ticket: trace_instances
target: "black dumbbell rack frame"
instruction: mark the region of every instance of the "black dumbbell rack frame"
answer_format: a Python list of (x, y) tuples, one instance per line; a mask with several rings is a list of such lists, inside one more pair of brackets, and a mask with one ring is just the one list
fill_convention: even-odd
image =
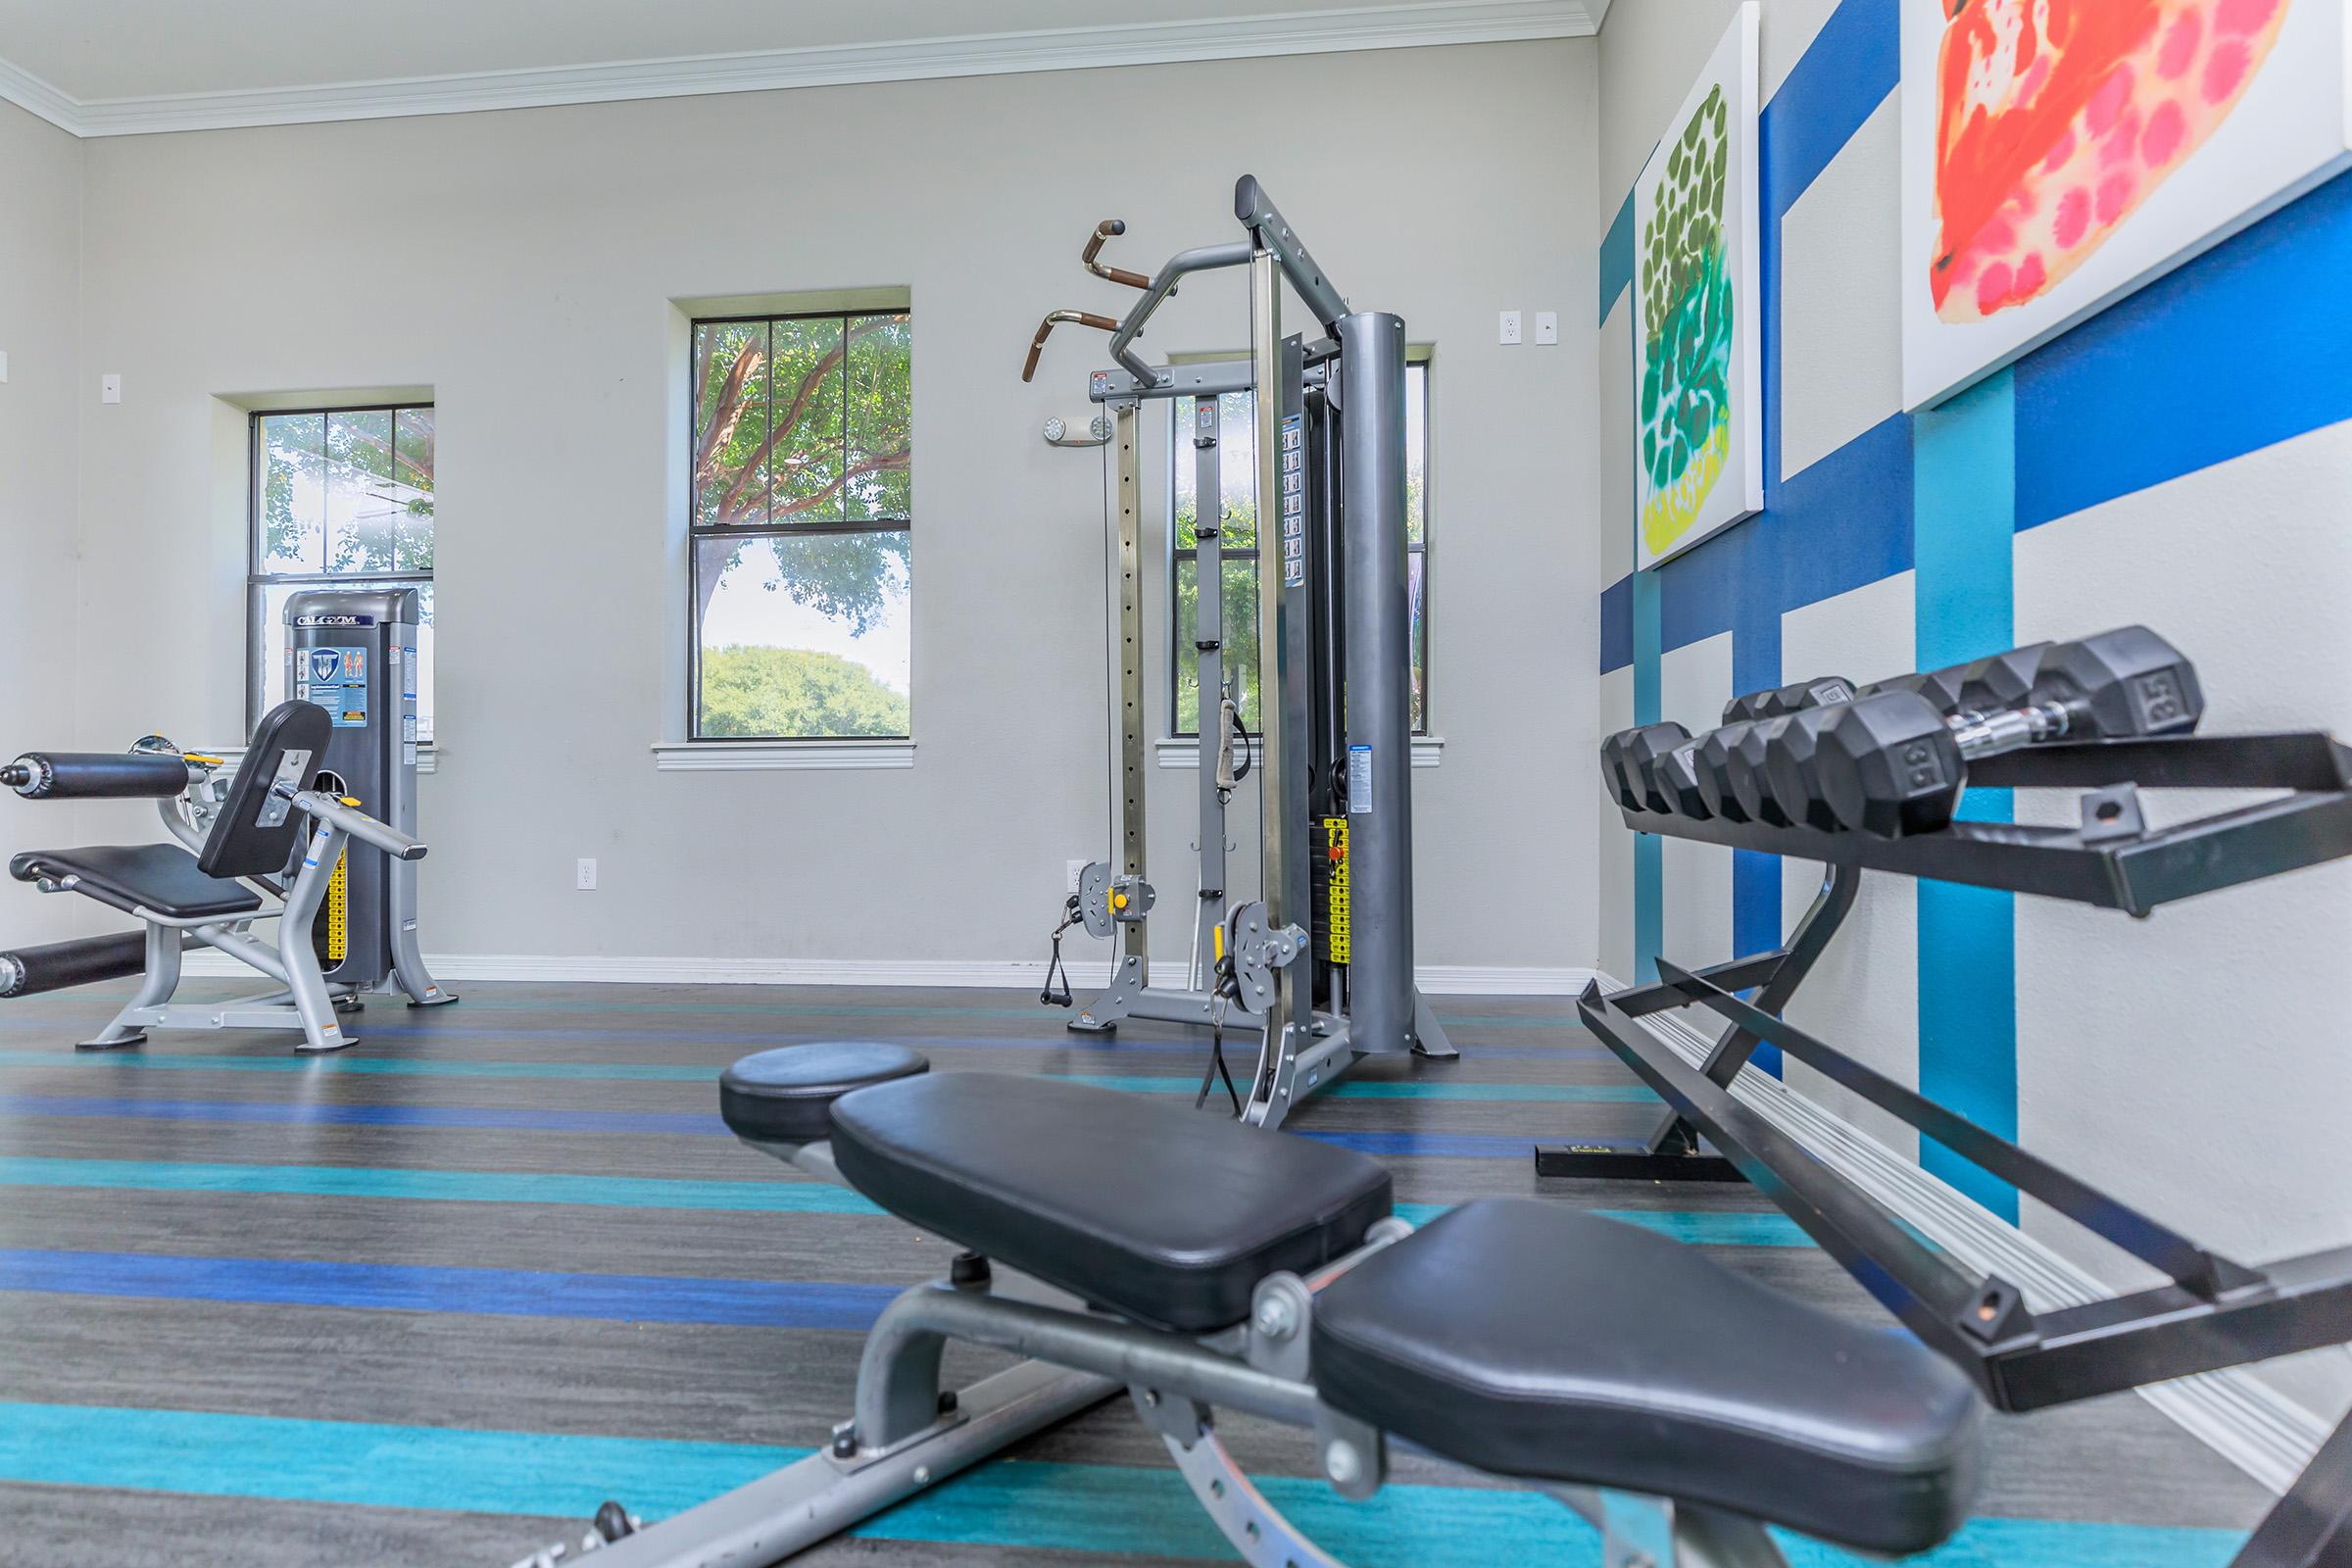
[[(1631, 1150), (1553, 1145), (1537, 1151), (1539, 1174), (1647, 1179), (1744, 1179), (1754, 1184), (1930, 1347), (1966, 1371), (1996, 1409), (2026, 1411), (2352, 1341), (2352, 1246), (2251, 1266), (2224, 1257), (1777, 1017), (1849, 911), (1863, 868), (2052, 897), (2145, 916), (2163, 904), (2352, 855), (2352, 752), (2320, 732), (2172, 738), (2037, 748), (1981, 760), (1970, 768), (1972, 786), (2083, 790), (2080, 828), (1957, 821), (1935, 833), (1892, 839), (1624, 809), (1633, 829), (1829, 863), (1823, 893), (1783, 949), (1694, 972), (1660, 958), (1658, 982), (1605, 996), (1592, 985), (1578, 1002), (1582, 1022), (1668, 1103), (1659, 1132)], [(1935, 1250), (1871, 1198), (1733, 1094), (1731, 1085), (1759, 1043), (1768, 1043), (2167, 1276), (2165, 1285), (2086, 1303), (2034, 1312), (2017, 1288)], [(2233, 1560), (2233, 1568), (2309, 1568), (2352, 1562), (2352, 1418), (2346, 1419)], [(2216, 789), (2288, 792), (2161, 828), (2146, 826), (2139, 789)], [(1695, 1005), (1726, 1025), (1703, 1064), (1695, 1065), (1639, 1021), (1642, 1016)]]

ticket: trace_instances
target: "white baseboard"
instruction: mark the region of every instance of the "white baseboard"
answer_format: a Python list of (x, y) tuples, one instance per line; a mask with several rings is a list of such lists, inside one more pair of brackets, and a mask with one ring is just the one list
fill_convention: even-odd
[[(588, 984), (763, 985), (976, 988), (1039, 988), (1048, 968), (1044, 960), (977, 959), (713, 958), (686, 956), (426, 954), (426, 963), (436, 979), (447, 982), (495, 981)], [(1595, 975), (1590, 968), (1431, 965), (1417, 968), (1419, 987), (1429, 995), (1572, 996)], [(184, 972), (199, 977), (245, 976), (253, 972), (224, 955), (197, 950), (185, 957)], [(1066, 964), (1071, 985), (1081, 990), (1108, 985), (1113, 964), (1106, 958), (1074, 958)], [(1176, 956), (1153, 958), (1154, 975), (1181, 978), (1185, 959)]]
[[(1749, 1066), (1734, 1084), (1739, 1099), (1878, 1202), (1969, 1267), (2006, 1279), (2043, 1309), (2108, 1298), (2116, 1292), (2037, 1240), (1984, 1209), (1903, 1155), (1777, 1079)], [(2333, 1424), (2288, 1397), (2244, 1367), (2141, 1387), (2136, 1393), (2216, 1452), (2273, 1492), (2283, 1492), (2312, 1460)], [(1696, 1066), (1713, 1041), (1688, 1022), (1670, 1012), (1638, 1020)], [(1602, 975), (1603, 990), (1623, 989), (1620, 982)]]

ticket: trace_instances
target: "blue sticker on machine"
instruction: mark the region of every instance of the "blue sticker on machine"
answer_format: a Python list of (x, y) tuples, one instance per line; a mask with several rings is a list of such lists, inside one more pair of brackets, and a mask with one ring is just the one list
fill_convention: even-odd
[(1349, 745), (1348, 760), (1348, 810), (1349, 815), (1370, 813), (1373, 808), (1373, 748), (1368, 745)]
[(362, 646), (345, 647), (319, 647), (297, 651), (297, 697), (325, 709), (335, 728), (366, 728), (369, 719), (368, 650)]

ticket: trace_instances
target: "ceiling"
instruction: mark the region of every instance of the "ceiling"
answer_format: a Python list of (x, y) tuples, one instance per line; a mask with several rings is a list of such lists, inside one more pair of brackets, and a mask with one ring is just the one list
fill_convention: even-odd
[(0, 95), (81, 135), (106, 135), (936, 76), (1372, 48), (1586, 35), (1595, 31), (1610, 0), (1436, 0), (1385, 5), (1313, 0), (999, 0), (983, 5), (935, 0), (394, 0), (373, 4), (326, 4), (306, 0), (0, 0)]

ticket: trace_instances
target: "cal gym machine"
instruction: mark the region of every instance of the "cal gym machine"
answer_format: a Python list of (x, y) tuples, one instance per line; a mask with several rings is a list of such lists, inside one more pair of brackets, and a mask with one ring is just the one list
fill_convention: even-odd
[[(10, 860), (10, 875), (52, 893), (77, 893), (140, 919), (144, 930), (0, 952), (0, 999), (143, 974), (141, 989), (85, 1050), (137, 1045), (150, 1029), (292, 1028), (303, 1033), (302, 1051), (331, 1051), (354, 1043), (336, 1020), (371, 993), (399, 994), (422, 1007), (458, 1000), (429, 974), (417, 946), (416, 802), (416, 593), (400, 589), (301, 592), (286, 603), (288, 702), (266, 714), (232, 772), (227, 759), (189, 753), (154, 735), (122, 754), (25, 753), (0, 769), (0, 785), (29, 800), (154, 798), (172, 843), (24, 852)], [(276, 982), (280, 990), (230, 1002), (173, 1003), (186, 948), (220, 951)], [(266, 942), (252, 927), (273, 918), (277, 931)]]
[[(1049, 980), (1045, 1001), (1071, 1007), (1071, 1029), (1102, 1033), (1132, 1017), (1213, 1028), (1221, 1044), (1225, 1029), (1258, 1032), (1262, 1044), (1239, 1118), (1268, 1128), (1369, 1054), (1456, 1054), (1413, 981), (1408, 591), (1405, 532), (1404, 325), (1396, 315), (1352, 311), (1252, 176), (1237, 183), (1234, 209), (1246, 237), (1181, 251), (1150, 277), (1102, 263), (1099, 253), (1125, 225), (1115, 219), (1097, 225), (1081, 257), (1090, 272), (1142, 294), (1122, 318), (1068, 309), (1047, 315), (1031, 343), (1022, 378), (1030, 380), (1054, 325), (1070, 322), (1108, 332), (1112, 367), (1091, 374), (1089, 399), (1108, 412), (1116, 477), (1118, 860), (1087, 865), (1054, 935), (1055, 963), (1062, 933), (1075, 924), (1117, 945), (1110, 988), (1081, 1004)], [(1191, 985), (1152, 984), (1145, 922), (1160, 899), (1147, 875), (1140, 416), (1146, 405), (1190, 398), (1200, 538), (1206, 549), (1194, 649), (1200, 708), (1200, 859)], [(1258, 512), (1260, 711), (1243, 716), (1225, 652), (1226, 607), (1215, 546), (1223, 526), (1221, 395), (1251, 393)], [(1152, 366), (1133, 345), (1185, 276), (1229, 267), (1249, 270), (1251, 353), (1247, 361)], [(1262, 801), (1259, 898), (1235, 905), (1227, 896), (1226, 807), (1235, 787), (1254, 771)], [(1327, 336), (1283, 335), (1279, 309), (1285, 279)], [(1244, 722), (1253, 719), (1259, 738), (1252, 765)], [(1089, 444), (1048, 427), (1055, 445)]]
[[(2135, 625), (2072, 642), (2038, 644), (1864, 688), (1831, 678), (1736, 699), (1720, 727), (1696, 738), (1672, 723), (1613, 734), (1600, 747), (1604, 782), (1630, 829), (1827, 864), (1825, 889), (1781, 949), (1694, 971), (1659, 957), (1656, 982), (1609, 994), (1590, 986), (1578, 1004), (1582, 1022), (1668, 1103), (1661, 1125), (1642, 1141), (1541, 1147), (1540, 1175), (1749, 1180), (1998, 1410), (2021, 1413), (2352, 1341), (2352, 1246), (2251, 1264), (2222, 1254), (1784, 1020), (1786, 1004), (1843, 921), (1865, 869), (2008, 891), (2148, 917), (2165, 905), (2352, 855), (2352, 752), (2324, 732), (2198, 735), (2205, 698), (2193, 664), (2153, 631)], [(1765, 1042), (2146, 1266), (2161, 1283), (2101, 1299), (2033, 1301), (2014, 1284), (1935, 1247), (1734, 1088), (1740, 1069)], [(2327, 1439), (2231, 1562), (2233, 1568), (2312, 1568), (2352, 1562), (2352, 1417)], [(2078, 806), (2073, 826), (1971, 820), (1958, 811), (1969, 787), (2071, 791)], [(2141, 807), (2143, 790), (2253, 791), (2259, 798), (2156, 826)], [(1709, 1050), (1685, 1052), (1641, 1019), (1692, 1008), (1723, 1026)]]

